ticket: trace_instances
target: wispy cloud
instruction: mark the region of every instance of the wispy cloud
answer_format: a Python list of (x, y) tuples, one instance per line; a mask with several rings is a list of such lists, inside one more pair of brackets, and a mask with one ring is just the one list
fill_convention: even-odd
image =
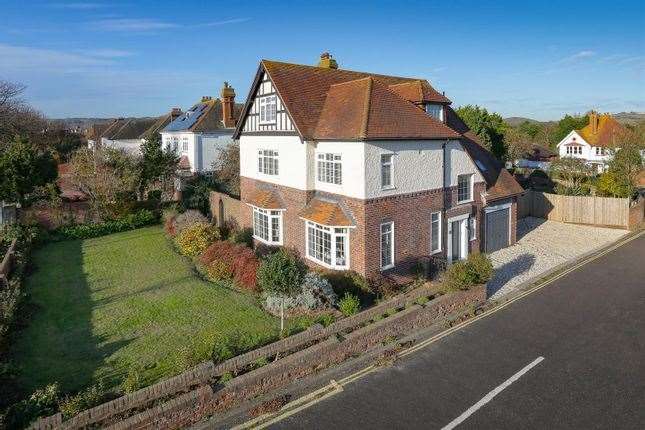
[(102, 8), (106, 6), (106, 5), (102, 3), (82, 2), (73, 2), (71, 3), (54, 3), (49, 5), (50, 7), (55, 8), (62, 9), (85, 10), (93, 10)]
[(116, 19), (106, 19), (97, 21), (92, 23), (93, 27), (99, 30), (109, 31), (146, 32), (175, 28), (180, 27), (179, 24), (158, 20), (157, 19), (143, 18), (138, 19), (134, 18), (120, 18)]
[(241, 23), (246, 22), (250, 20), (250, 18), (235, 18), (231, 19), (217, 21), (214, 21), (201, 24), (196, 25), (202, 27), (213, 27), (225, 25)]
[(0, 75), (4, 72), (29, 70), (52, 71), (63, 73), (79, 69), (80, 68), (97, 67), (112, 64), (112, 61), (106, 58), (99, 58), (78, 53), (4, 44), (0, 43), (0, 56), (3, 60), (0, 64)]
[(591, 50), (583, 50), (571, 55), (564, 58), (560, 60), (560, 63), (568, 63), (577, 62), (581, 60), (588, 59), (592, 57), (596, 56), (596, 52)]

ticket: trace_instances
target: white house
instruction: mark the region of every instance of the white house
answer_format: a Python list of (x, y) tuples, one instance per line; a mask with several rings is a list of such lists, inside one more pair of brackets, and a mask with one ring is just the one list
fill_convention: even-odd
[(619, 123), (609, 114), (599, 114), (592, 110), (589, 115), (589, 124), (579, 130), (573, 130), (557, 145), (558, 153), (561, 158), (567, 157), (578, 158), (584, 160), (589, 164), (596, 168), (598, 172), (604, 171), (616, 148), (621, 134), (625, 132), (624, 127)]
[(234, 101), (235, 95), (234, 89), (225, 83), (221, 91), (221, 100), (207, 96), (202, 97), (201, 101), (193, 106), (166, 126), (161, 132), (164, 148), (175, 150), (181, 157), (179, 166), (194, 173), (206, 173), (211, 171), (213, 163), (217, 158), (220, 150), (233, 142), (232, 136), (235, 129), (236, 118), (242, 106), (236, 106)]

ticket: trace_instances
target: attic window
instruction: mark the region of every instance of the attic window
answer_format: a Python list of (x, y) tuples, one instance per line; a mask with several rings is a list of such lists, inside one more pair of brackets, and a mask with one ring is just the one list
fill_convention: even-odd
[(276, 122), (277, 99), (275, 95), (271, 96), (262, 97), (259, 99), (260, 115), (260, 124), (272, 124)]
[(475, 160), (475, 162), (477, 166), (482, 172), (487, 170), (483, 163), (479, 160)]
[(426, 112), (431, 116), (436, 119), (440, 121), (443, 121), (444, 115), (444, 110), (442, 104), (437, 104), (429, 103), (427, 104), (426, 105)]

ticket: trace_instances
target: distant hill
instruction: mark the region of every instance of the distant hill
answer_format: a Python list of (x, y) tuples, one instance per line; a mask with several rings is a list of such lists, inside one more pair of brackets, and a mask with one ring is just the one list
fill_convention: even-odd
[[(612, 114), (615, 119), (624, 124), (633, 124), (645, 120), (645, 112), (621, 112), (617, 113)], [(555, 122), (558, 120), (552, 121), (540, 121), (529, 118), (523, 117), (508, 117), (503, 119), (506, 123), (514, 127), (528, 120), (531, 123), (538, 123), (545, 124)]]

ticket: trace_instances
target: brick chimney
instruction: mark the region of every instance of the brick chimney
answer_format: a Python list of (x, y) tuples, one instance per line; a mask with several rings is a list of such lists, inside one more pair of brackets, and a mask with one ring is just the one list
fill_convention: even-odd
[(589, 114), (589, 123), (591, 126), (591, 130), (592, 134), (596, 134), (598, 131), (598, 124), (599, 120), (597, 112), (596, 113), (593, 109)]
[(333, 69), (338, 69), (338, 65), (336, 60), (332, 58), (331, 54), (327, 52), (325, 52), (321, 54), (320, 59), (318, 63), (318, 67), (322, 68)]
[(177, 107), (172, 108), (170, 115), (172, 121), (173, 120), (182, 115), (182, 111), (181, 108)]
[(235, 127), (234, 109), (235, 97), (235, 93), (234, 89), (230, 86), (228, 82), (224, 82), (224, 85), (221, 91), (222, 107), (222, 120), (224, 127), (229, 128)]
[(203, 103), (208, 102), (212, 100), (212, 97), (210, 96), (202, 96), (201, 101)]

